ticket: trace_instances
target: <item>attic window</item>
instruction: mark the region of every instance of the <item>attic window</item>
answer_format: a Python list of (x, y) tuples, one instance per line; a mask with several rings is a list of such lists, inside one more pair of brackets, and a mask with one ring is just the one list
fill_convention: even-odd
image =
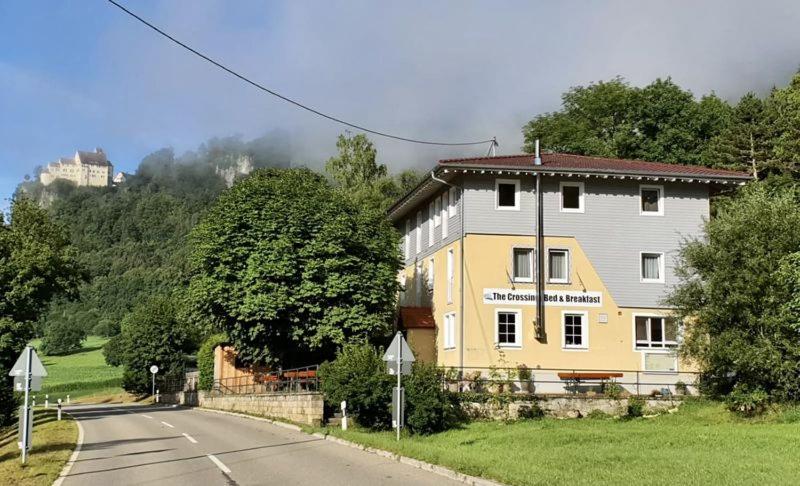
[(520, 185), (519, 180), (515, 180), (497, 179), (495, 184), (496, 202), (496, 209), (501, 210), (520, 210)]

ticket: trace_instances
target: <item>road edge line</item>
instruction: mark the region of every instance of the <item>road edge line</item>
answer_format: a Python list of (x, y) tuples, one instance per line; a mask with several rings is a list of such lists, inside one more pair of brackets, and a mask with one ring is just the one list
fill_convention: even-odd
[(268, 418), (249, 415), (241, 413), (198, 407), (189, 407), (191, 410), (228, 415), (251, 419), (253, 420), (266, 422), (274, 425), (289, 429), (294, 431), (303, 432), (302, 428), (295, 424), (280, 421)]
[(82, 448), (84, 436), (84, 430), (79, 420), (77, 420), (71, 413), (62, 411), (62, 412), (71, 417), (78, 427), (78, 436), (76, 445), (70, 457), (53, 483), (52, 486), (60, 486), (71, 470), (74, 465), (77, 461), (77, 458)]
[(441, 466), (373, 447), (366, 446), (331, 435), (317, 432), (309, 433), (299, 426), (289, 423), (275, 420), (264, 417), (260, 417), (239, 413), (200, 407), (187, 407), (192, 410), (240, 417), (265, 422), (316, 437), (321, 439), (364, 451), (368, 453), (399, 462), (412, 467), (430, 472), (471, 486), (506, 486), (505, 484), (488, 479), (469, 475)]

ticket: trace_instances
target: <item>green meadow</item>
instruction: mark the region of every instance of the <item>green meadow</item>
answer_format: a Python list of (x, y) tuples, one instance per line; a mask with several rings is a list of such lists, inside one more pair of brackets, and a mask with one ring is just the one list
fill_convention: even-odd
[(748, 420), (736, 417), (717, 402), (692, 401), (683, 405), (676, 413), (637, 419), (603, 418), (525, 420), (511, 423), (478, 421), (444, 432), (428, 436), (405, 436), (397, 443), (394, 432), (372, 432), (356, 429), (346, 431), (327, 429), (328, 433), (365, 445), (387, 450), (454, 469), (466, 474), (485, 477), (518, 486), (585, 484), (617, 485), (732, 484), (800, 484), (800, 439), (800, 407), (776, 410), (764, 418)]
[[(48, 376), (44, 378), (41, 391), (34, 393), (37, 397), (37, 403), (43, 403), (45, 393), (50, 395), (50, 401), (54, 402), (59, 398), (65, 399), (66, 395), (70, 395), (70, 399), (81, 398), (87, 399), (93, 396), (104, 396), (122, 393), (121, 385), (122, 367), (110, 367), (105, 363), (102, 348), (108, 339), (95, 336), (90, 336), (84, 341), (82, 350), (67, 355), (55, 356), (46, 356), (39, 353), (40, 358), (46, 369)], [(37, 340), (31, 343), (35, 348), (41, 343)]]

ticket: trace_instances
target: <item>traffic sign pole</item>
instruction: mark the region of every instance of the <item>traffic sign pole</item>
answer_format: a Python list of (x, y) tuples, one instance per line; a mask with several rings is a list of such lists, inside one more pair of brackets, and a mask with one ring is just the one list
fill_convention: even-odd
[[(402, 358), (402, 339), (397, 339), (397, 349), (396, 353), (397, 359), (397, 405), (396, 403), (397, 411), (397, 418), (396, 423), (397, 427), (396, 434), (396, 440), (400, 441), (400, 428), (402, 420), (402, 413), (403, 413), (401, 400), (402, 400), (401, 378), (402, 374), (401, 372)], [(398, 330), (398, 335), (402, 334)]]
[(33, 347), (27, 346), (25, 351), (26, 355), (25, 382), (23, 414), (22, 425), (22, 452), (21, 457), (23, 465), (26, 463), (29, 444), (30, 429), (29, 394), (31, 379), (31, 364)]

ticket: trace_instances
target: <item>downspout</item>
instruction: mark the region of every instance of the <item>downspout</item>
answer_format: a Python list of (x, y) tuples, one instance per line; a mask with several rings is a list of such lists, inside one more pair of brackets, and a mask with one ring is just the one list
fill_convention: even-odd
[[(544, 253), (543, 206), (542, 175), (541, 171), (536, 170), (535, 189), (537, 199), (536, 206), (536, 237), (537, 241), (536, 246), (537, 268), (536, 291), (536, 339), (546, 343), (544, 300)], [(539, 140), (537, 139), (535, 143), (535, 152), (534, 165), (540, 167), (542, 163), (540, 155)]]
[(464, 359), (464, 310), (465, 306), (464, 291), (465, 257), (464, 238), (465, 240), (465, 212), (463, 186), (457, 186), (437, 177), (433, 171), (431, 171), (431, 178), (435, 181), (458, 190), (459, 196), (459, 206), (461, 218), (459, 244), (460, 251), (459, 300), (459, 366), (460, 374), (463, 375)]

